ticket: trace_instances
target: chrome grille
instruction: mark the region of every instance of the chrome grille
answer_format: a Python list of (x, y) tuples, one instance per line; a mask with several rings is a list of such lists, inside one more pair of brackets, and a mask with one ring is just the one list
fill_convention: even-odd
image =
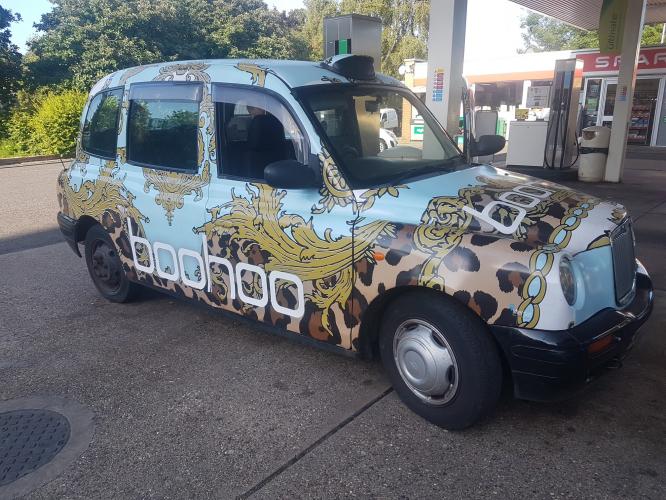
[(629, 298), (634, 289), (636, 268), (634, 249), (634, 238), (633, 231), (630, 220), (627, 220), (612, 232), (610, 237), (613, 259), (614, 276), (615, 286), (615, 294), (617, 302), (621, 304)]

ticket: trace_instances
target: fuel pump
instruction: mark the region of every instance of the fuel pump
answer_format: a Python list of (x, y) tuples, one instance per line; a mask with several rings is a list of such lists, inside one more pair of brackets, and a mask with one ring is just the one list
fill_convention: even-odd
[(579, 109), (579, 97), (582, 80), (582, 61), (573, 58), (556, 61), (553, 84), (551, 91), (550, 114), (548, 120), (544, 158), (544, 167), (552, 169), (558, 169), (571, 168), (578, 158), (578, 149), (577, 136)]

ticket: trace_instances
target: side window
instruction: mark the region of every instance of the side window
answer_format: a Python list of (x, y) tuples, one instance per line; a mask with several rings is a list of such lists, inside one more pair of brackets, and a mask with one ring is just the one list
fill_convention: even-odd
[(92, 99), (88, 109), (84, 123), (82, 134), (82, 146), (83, 150), (94, 156), (98, 156), (108, 158), (115, 158), (116, 154), (118, 116), (122, 97), (122, 89), (117, 89), (100, 93)]
[(142, 165), (189, 171), (196, 170), (198, 163), (198, 154), (197, 141), (199, 114), (199, 103), (201, 99), (201, 85), (160, 83), (158, 84), (136, 84), (131, 87), (128, 126), (127, 150), (128, 161)]
[(219, 169), (221, 174), (244, 179), (263, 180), (265, 167), (269, 164), (278, 161), (292, 159), (307, 164), (306, 142), (303, 134), (297, 123), (288, 110), (277, 98), (265, 92), (252, 89), (244, 89), (235, 87), (213, 86), (213, 96), (216, 106), (216, 117), (219, 153)]

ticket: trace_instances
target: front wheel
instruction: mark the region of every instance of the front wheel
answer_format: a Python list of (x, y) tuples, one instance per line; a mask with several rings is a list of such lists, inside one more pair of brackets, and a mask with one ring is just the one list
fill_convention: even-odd
[(380, 139), (379, 142), (379, 151), (380, 153), (386, 151), (384, 150), (388, 149), (387, 143), (382, 139)]
[(102, 296), (110, 301), (120, 303), (132, 301), (138, 294), (140, 288), (138, 284), (130, 282), (124, 271), (116, 248), (106, 231), (100, 225), (95, 225), (88, 230), (85, 240), (85, 255), (87, 267), (94, 284)]
[(396, 391), (404, 403), (415, 412), (429, 421), (446, 429), (457, 430), (470, 426), (494, 408), (500, 395), (502, 380), (502, 372), (499, 354), (490, 334), (481, 320), (464, 306), (447, 297), (441, 297), (429, 292), (413, 292), (398, 299), (390, 304), (382, 322), (380, 341), (380, 350), (382, 361)]

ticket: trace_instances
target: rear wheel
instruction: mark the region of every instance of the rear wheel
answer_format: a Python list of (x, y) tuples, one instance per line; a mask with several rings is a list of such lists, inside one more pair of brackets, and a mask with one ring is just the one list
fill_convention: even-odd
[(121, 303), (131, 301), (139, 292), (140, 286), (129, 281), (124, 271), (115, 246), (106, 232), (101, 226), (96, 225), (87, 230), (85, 241), (85, 257), (89, 273), (96, 287), (102, 296), (108, 300)]
[(436, 425), (452, 430), (462, 429), (471, 425), (494, 408), (500, 394), (502, 377), (501, 362), (495, 345), (483, 322), (464, 306), (444, 297), (426, 292), (412, 292), (391, 303), (383, 319), (380, 340), (380, 351), (383, 363), (398, 395), (409, 408)]

